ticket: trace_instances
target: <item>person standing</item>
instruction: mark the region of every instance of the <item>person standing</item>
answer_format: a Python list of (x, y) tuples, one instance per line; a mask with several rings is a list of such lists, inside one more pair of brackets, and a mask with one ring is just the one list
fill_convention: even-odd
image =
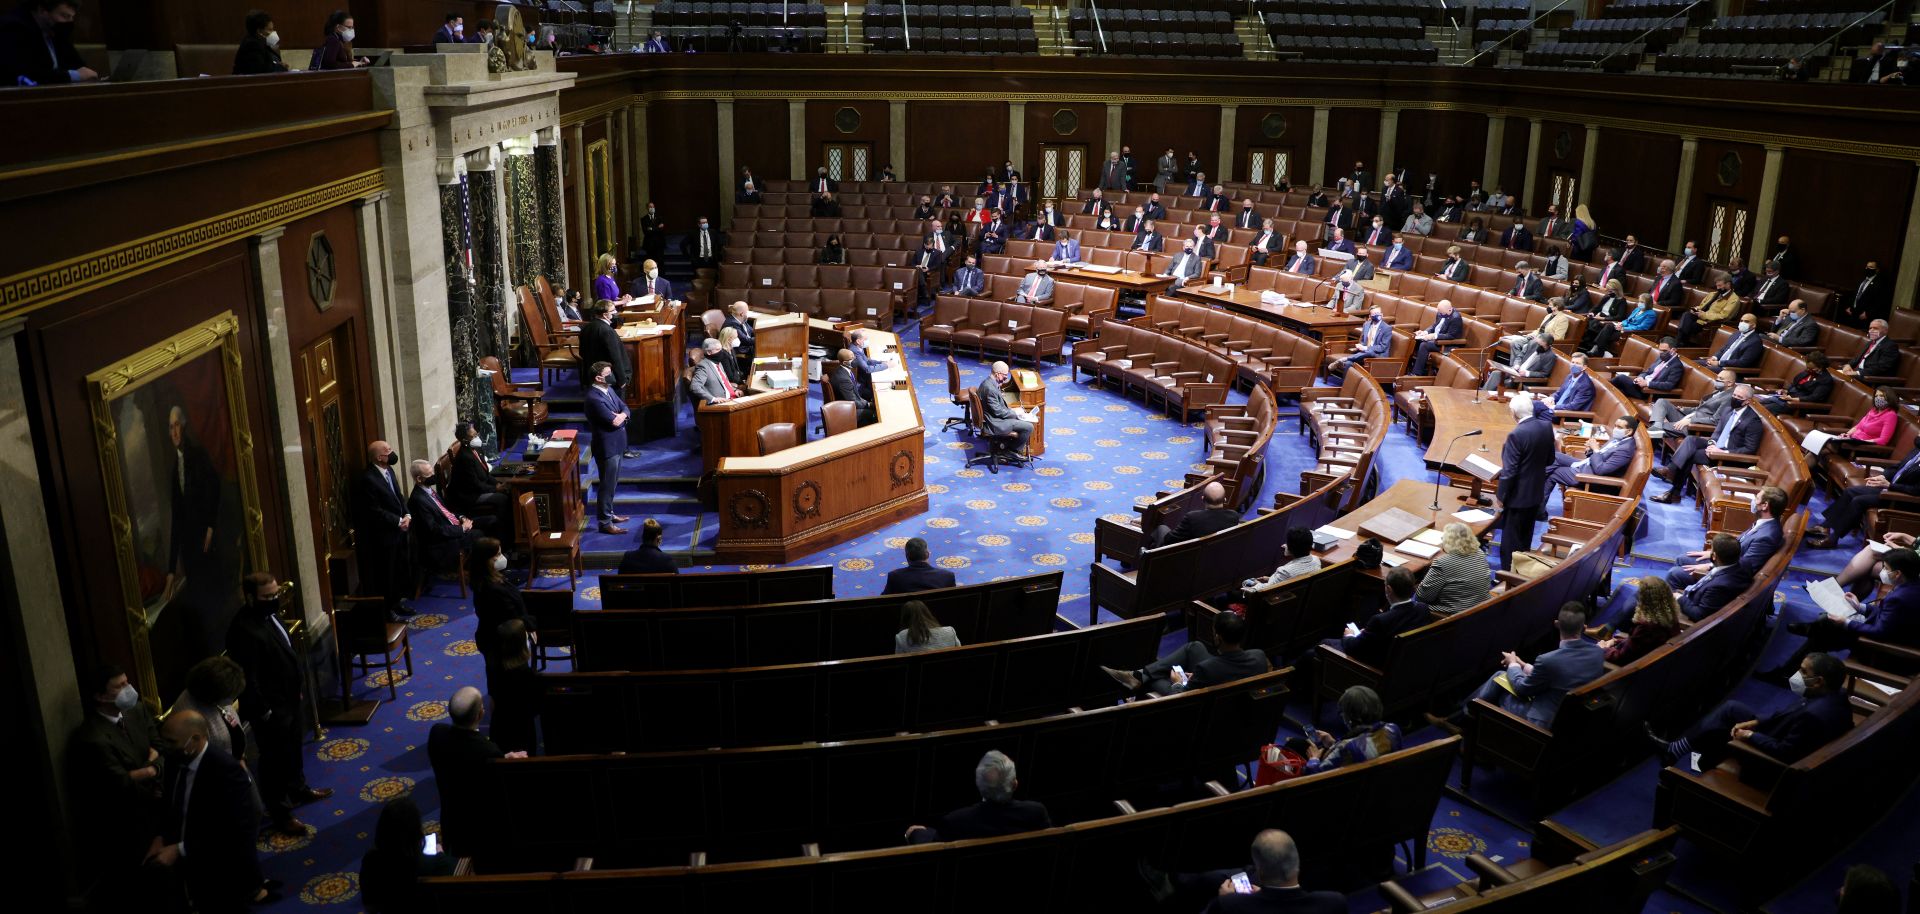
[(79, 845), (91, 849), (87, 857), (94, 888), (92, 901), (101, 908), (134, 894), (128, 883), (162, 824), (163, 761), (157, 749), (157, 724), (122, 668), (109, 665), (96, 670), (80, 684), (88, 711), (70, 739), (67, 761)]
[(592, 434), (591, 451), (597, 470), (597, 511), (600, 532), (615, 535), (627, 533), (627, 529), (619, 525), (628, 519), (615, 513), (615, 495), (620, 477), (620, 465), (627, 446), (627, 424), (631, 412), (613, 386), (614, 375), (612, 366), (606, 362), (594, 362), (588, 370), (593, 383), (586, 396), (586, 412)]
[(1543, 505), (1547, 473), (1553, 467), (1554, 438), (1551, 426), (1547, 420), (1535, 414), (1532, 396), (1517, 392), (1508, 403), (1517, 425), (1509, 434), (1503, 449), (1497, 492), (1503, 518), (1501, 538), (1501, 568), (1511, 570), (1514, 555), (1531, 548), (1535, 525)]
[(242, 914), (249, 906), (277, 902), (281, 897), (262, 876), (254, 844), (257, 819), (251, 784), (244, 768), (227, 753), (211, 745), (207, 719), (194, 710), (181, 709), (170, 715), (160, 729), (160, 747), (169, 764), (165, 796), (166, 822), (161, 834), (154, 838), (147, 860), (152, 864), (178, 868), (195, 910), (203, 914)]
[(369, 466), (355, 480), (352, 500), (355, 556), (363, 592), (382, 596), (390, 613), (403, 617), (413, 614), (403, 603), (409, 578), (406, 545), (412, 522), (405, 497), (398, 488), (398, 475), (394, 469), (399, 456), (387, 442), (376, 439), (368, 447)]
[(332, 796), (334, 790), (310, 788), (304, 775), (301, 727), (305, 671), (288, 632), (279, 617), (282, 593), (280, 583), (268, 572), (254, 572), (241, 581), (246, 602), (233, 619), (227, 635), (227, 653), (245, 672), (245, 685), (240, 697), (241, 717), (250, 724), (259, 750), (258, 788), (274, 832), (291, 837), (306, 837), (306, 826), (294, 817), (293, 809)]

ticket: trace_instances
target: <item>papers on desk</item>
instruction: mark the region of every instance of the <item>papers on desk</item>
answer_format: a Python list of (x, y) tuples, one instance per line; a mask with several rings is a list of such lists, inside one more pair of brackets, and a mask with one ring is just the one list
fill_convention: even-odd
[(1873, 550), (1875, 554), (1883, 554), (1889, 551), (1894, 547), (1884, 542), (1869, 540), (1867, 544), (1869, 548)]
[(1838, 584), (1835, 578), (1830, 577), (1810, 584), (1806, 588), (1808, 593), (1826, 616), (1834, 621), (1843, 623), (1861, 615), (1845, 597), (1845, 592)]
[(1260, 293), (1260, 304), (1271, 305), (1285, 306), (1291, 303), (1287, 296), (1283, 293), (1271, 290), (1265, 290)]
[(1441, 547), (1444, 543), (1442, 533), (1435, 528), (1429, 527), (1409, 538), (1410, 541), (1417, 542), (1436, 547)]
[(1817, 429), (1812, 429), (1804, 437), (1801, 443), (1802, 448), (1813, 454), (1819, 454), (1828, 442), (1843, 436), (1833, 434)]
[(571, 440), (551, 439), (545, 442), (541, 447), (542, 450), (551, 449), (564, 449), (570, 446)]
[(1074, 269), (1079, 271), (1107, 275), (1115, 275), (1124, 272), (1123, 268), (1097, 264), (1084, 263), (1075, 265)]
[(658, 297), (654, 294), (648, 294), (631, 300), (631, 304), (635, 306), (655, 305)]
[(1462, 469), (1471, 475), (1483, 481), (1489, 481), (1497, 477), (1501, 470), (1501, 466), (1470, 452), (1461, 462)]
[(1455, 512), (1453, 516), (1460, 520), (1469, 524), (1475, 524), (1490, 521), (1496, 516), (1489, 512), (1477, 509), (1469, 509)]
[(1384, 551), (1381, 558), (1382, 564), (1390, 568), (1402, 566), (1408, 561), (1406, 557), (1400, 555), (1393, 551)]
[(790, 370), (764, 371), (761, 376), (763, 386), (771, 390), (790, 390), (800, 386), (800, 380), (797, 372)]
[(1343, 541), (1351, 539), (1357, 534), (1353, 531), (1329, 525), (1324, 525), (1313, 532), (1317, 534), (1323, 534), (1338, 541)]
[(1428, 560), (1440, 552), (1440, 547), (1419, 541), (1415, 538), (1394, 545), (1394, 550)]

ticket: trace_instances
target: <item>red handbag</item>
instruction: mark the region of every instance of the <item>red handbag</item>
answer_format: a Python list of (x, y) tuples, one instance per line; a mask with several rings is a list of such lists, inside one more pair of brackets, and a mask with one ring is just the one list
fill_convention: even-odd
[(1255, 786), (1262, 786), (1299, 777), (1305, 773), (1307, 758), (1278, 744), (1269, 744), (1262, 749), (1255, 774)]

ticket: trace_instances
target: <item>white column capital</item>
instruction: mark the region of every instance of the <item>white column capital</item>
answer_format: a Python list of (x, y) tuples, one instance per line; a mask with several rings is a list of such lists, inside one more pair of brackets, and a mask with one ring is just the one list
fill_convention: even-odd
[(469, 166), (465, 156), (440, 157), (436, 162), (436, 178), (440, 185), (451, 185), (460, 183), (467, 173)]

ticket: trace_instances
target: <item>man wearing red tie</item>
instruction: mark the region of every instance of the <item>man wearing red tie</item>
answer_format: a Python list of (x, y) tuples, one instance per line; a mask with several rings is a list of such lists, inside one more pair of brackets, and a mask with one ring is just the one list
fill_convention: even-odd
[(434, 488), (441, 482), (436, 478), (434, 464), (425, 460), (414, 460), (411, 466), (414, 488), (409, 498), (409, 511), (414, 520), (411, 530), (419, 554), (425, 560), (428, 573), (452, 571), (458, 567), (459, 558), (466, 550), (473, 526), (471, 519), (457, 515), (444, 503)]
[(832, 193), (838, 193), (838, 182), (828, 177), (827, 169), (823, 166), (818, 168), (816, 178), (813, 182), (812, 190), (816, 197)]
[(1373, 220), (1368, 233), (1363, 243), (1371, 246), (1386, 247), (1391, 243), (1391, 231), (1386, 228), (1383, 218), (1376, 216)]
[(1289, 260), (1285, 269), (1289, 272), (1299, 274), (1312, 274), (1316, 268), (1315, 259), (1308, 252), (1307, 241), (1296, 241), (1294, 248), (1294, 254)]
[(1684, 292), (1683, 283), (1673, 275), (1675, 264), (1671, 259), (1663, 259), (1657, 268), (1657, 276), (1652, 292), (1652, 302), (1657, 307), (1666, 307), (1670, 312), (1678, 309), (1684, 300)]

